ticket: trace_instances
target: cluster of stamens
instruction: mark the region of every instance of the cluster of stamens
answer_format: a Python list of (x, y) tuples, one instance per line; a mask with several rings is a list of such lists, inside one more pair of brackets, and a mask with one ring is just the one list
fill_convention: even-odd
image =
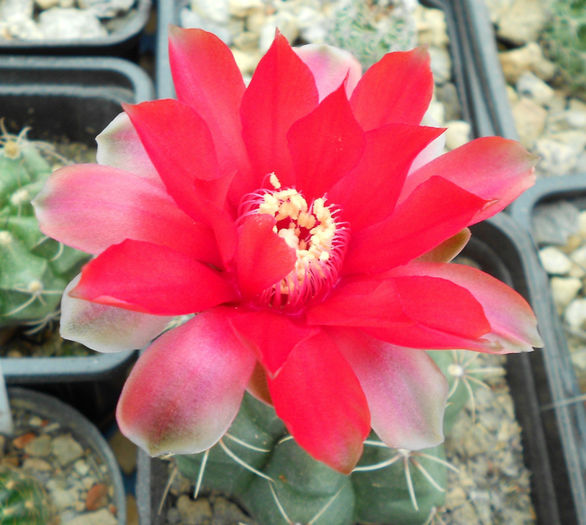
[(296, 251), (296, 260), (294, 269), (278, 283), (263, 292), (259, 299), (265, 305), (294, 311), (311, 299), (324, 294), (336, 282), (343, 259), (349, 234), (348, 226), (339, 220), (337, 209), (327, 204), (325, 196), (318, 198), (309, 204), (303, 195), (293, 188), (283, 188), (274, 172), (268, 179), (275, 190), (250, 195), (243, 205), (243, 216), (253, 213), (269, 214), (277, 219), (273, 231)]

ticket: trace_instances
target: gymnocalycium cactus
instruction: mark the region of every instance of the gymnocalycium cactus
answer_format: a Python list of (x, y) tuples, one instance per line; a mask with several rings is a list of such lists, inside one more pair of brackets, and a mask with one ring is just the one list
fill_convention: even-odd
[(328, 40), (331, 45), (352, 49), (353, 54), (365, 68), (369, 67), (390, 51), (399, 51), (411, 49), (416, 46), (416, 31), (412, 13), (417, 3), (412, 0), (343, 0), (336, 8), (333, 19), (333, 26), (328, 34)]
[[(261, 525), (272, 525), (301, 523), (315, 525), (343, 525), (358, 522), (373, 523), (414, 524), (427, 523), (444, 501), (448, 468), (457, 470), (445, 460), (444, 445), (421, 451), (388, 448), (373, 432), (366, 441), (363, 456), (350, 476), (343, 475), (314, 460), (297, 445), (273, 410), (247, 394), (237, 417), (229, 430), (216, 446), (201, 454), (175, 456), (174, 461), (181, 473), (195, 483), (195, 496), (202, 490), (219, 490), (237, 499)], [(471, 366), (477, 354), (463, 351), (432, 351), (431, 355), (448, 380), (450, 391), (444, 422), (445, 432), (449, 432), (457, 416), (468, 400), (474, 404), (474, 389), (480, 385), (486, 386), (480, 379), (484, 373), (494, 373), (496, 369)]]
[(58, 306), (65, 286), (78, 270), (81, 262), (87, 258), (86, 254), (65, 246), (41, 234), (30, 202), (42, 187), (53, 169), (41, 154), (36, 142), (27, 140), (25, 128), (17, 136), (9, 133), (2, 123), (0, 141), (0, 268), (0, 327), (28, 322), (41, 323), (52, 316)]
[(549, 22), (543, 37), (546, 53), (561, 69), (563, 77), (574, 94), (586, 99), (586, 0), (549, 0), (550, 15)]
[(55, 507), (40, 481), (33, 477), (19, 470), (0, 464), (0, 525), (50, 525), (57, 523)]

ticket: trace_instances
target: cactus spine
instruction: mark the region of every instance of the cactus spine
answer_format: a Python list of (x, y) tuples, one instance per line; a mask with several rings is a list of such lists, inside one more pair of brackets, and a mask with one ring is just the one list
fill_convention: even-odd
[(40, 481), (18, 470), (5, 466), (0, 466), (0, 525), (49, 525), (55, 523), (56, 515), (55, 508)]
[(40, 232), (31, 202), (53, 170), (37, 148), (37, 143), (27, 140), (25, 129), (17, 136), (8, 133), (2, 122), (0, 129), (0, 265), (0, 327), (28, 322), (42, 323), (53, 315), (58, 306), (63, 290), (68, 282), (77, 272), (82, 261), (86, 259), (87, 255), (47, 238)]
[[(272, 409), (247, 394), (236, 419), (227, 433), (216, 446), (202, 454), (175, 457), (174, 461), (182, 474), (195, 482), (195, 497), (202, 488), (222, 491), (237, 499), (260, 525), (290, 525), (296, 523), (316, 525), (344, 525), (356, 522), (370, 523), (417, 524), (427, 523), (444, 501), (448, 469), (457, 470), (445, 460), (444, 445), (420, 451), (387, 448), (373, 432), (365, 444), (363, 456), (351, 476), (345, 476), (314, 460), (296, 444)], [(474, 400), (474, 389), (482, 383), (481, 376), (494, 369), (483, 369), (474, 363), (476, 353), (461, 351), (435, 351), (429, 353), (447, 377), (450, 391), (444, 424), (447, 433), (452, 426), (457, 415), (469, 399)]]

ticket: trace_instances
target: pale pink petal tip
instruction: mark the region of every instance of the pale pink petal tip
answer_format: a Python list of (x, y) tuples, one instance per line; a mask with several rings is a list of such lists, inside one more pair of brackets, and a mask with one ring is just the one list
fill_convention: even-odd
[(100, 134), (96, 137), (97, 147), (96, 159), (99, 164), (125, 170), (151, 179), (160, 182), (158, 174), (146, 152), (135, 129), (126, 113), (122, 112), (116, 116)]
[(156, 456), (168, 453), (181, 454), (198, 453), (214, 445), (228, 429), (236, 415), (256, 362), (254, 355), (236, 339), (228, 322), (229, 315), (226, 309), (218, 308), (198, 315), (183, 325), (163, 334), (140, 357), (126, 381), (119, 400), (116, 416), (121, 432), (151, 455)]
[(349, 98), (361, 77), (362, 71), (360, 63), (347, 51), (331, 46), (324, 44), (309, 44), (304, 46), (293, 48), (302, 61), (309, 67), (315, 79), (320, 101), (335, 90), (345, 81), (345, 88), (346, 94)]
[(172, 318), (165, 316), (158, 316), (131, 311), (115, 307), (103, 305), (71, 297), (69, 293), (78, 283), (81, 278), (78, 274), (65, 289), (61, 304), (61, 317), (60, 334), (63, 338), (78, 342), (93, 350), (106, 353), (138, 349), (145, 347), (152, 340), (163, 331)]
[(435, 446), (444, 441), (443, 420), (448, 394), (448, 384), (443, 374), (430, 357), (423, 351), (395, 346), (364, 335), (355, 330), (339, 329), (334, 332), (337, 344), (355, 372), (368, 401), (373, 429), (384, 443), (393, 448), (403, 448), (409, 450), (419, 450)]

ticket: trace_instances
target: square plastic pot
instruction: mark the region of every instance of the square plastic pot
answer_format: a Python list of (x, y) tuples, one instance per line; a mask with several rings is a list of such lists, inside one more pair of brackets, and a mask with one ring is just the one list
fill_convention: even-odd
[(86, 39), (57, 40), (53, 39), (36, 40), (0, 39), (0, 54), (18, 54), (29, 55), (33, 54), (54, 55), (112, 55), (129, 57), (136, 54), (140, 35), (144, 30), (151, 12), (152, 0), (138, 0), (126, 22), (105, 37)]
[[(541, 409), (543, 416), (553, 417), (557, 424), (562, 456), (559, 460), (565, 462), (569, 478), (568, 491), (572, 496), (577, 522), (581, 524), (586, 523), (586, 408), (571, 360), (564, 328), (553, 301), (548, 276), (539, 264), (535, 269), (535, 279), (540, 291), (540, 300), (535, 306), (541, 313), (540, 323), (542, 336), (546, 339), (546, 347), (543, 353), (545, 378), (549, 388), (547, 396), (540, 395)], [(512, 216), (524, 230), (533, 235), (533, 221), (536, 210), (541, 204), (565, 201), (573, 202), (578, 208), (586, 209), (586, 175), (555, 177), (539, 180), (536, 185), (525, 192), (512, 206)], [(537, 258), (538, 245), (534, 242), (526, 248), (531, 257)]]
[[(96, 135), (122, 110), (119, 104), (139, 102), (153, 97), (153, 88), (150, 79), (139, 67), (122, 59), (106, 58), (0, 57), (0, 113), (10, 131), (15, 132), (26, 126), (31, 128), (30, 137), (43, 140), (64, 139), (94, 146)], [(100, 417), (111, 411), (122, 383), (127, 368), (134, 355), (133, 351), (103, 355), (90, 350), (90, 355), (82, 357), (52, 357), (0, 358), (0, 364), (9, 385), (44, 385), (43, 388), (68, 400), (87, 415)]]

